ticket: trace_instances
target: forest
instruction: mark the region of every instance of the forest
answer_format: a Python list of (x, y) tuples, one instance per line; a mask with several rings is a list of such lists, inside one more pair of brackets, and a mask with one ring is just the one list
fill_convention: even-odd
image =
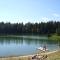
[(48, 22), (35, 23), (31, 23), (29, 22), (25, 24), (21, 23), (8, 23), (0, 22), (0, 35), (18, 35), (31, 34), (43, 35), (44, 33), (44, 35), (47, 34), (51, 34), (58, 33), (56, 34), (60, 35), (60, 22), (58, 21), (59, 22), (54, 21), (56, 22), (52, 21), (50, 21)]

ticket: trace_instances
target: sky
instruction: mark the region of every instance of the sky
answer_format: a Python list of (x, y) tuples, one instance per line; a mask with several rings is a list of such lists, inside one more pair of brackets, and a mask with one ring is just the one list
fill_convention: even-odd
[(32, 23), (39, 22), (37, 23), (42, 22), (55, 21), (60, 21), (60, 0), (0, 0), (0, 22), (4, 22), (7, 23), (5, 22), (17, 23), (21, 23), (21, 22), (25, 23), (30, 22)]

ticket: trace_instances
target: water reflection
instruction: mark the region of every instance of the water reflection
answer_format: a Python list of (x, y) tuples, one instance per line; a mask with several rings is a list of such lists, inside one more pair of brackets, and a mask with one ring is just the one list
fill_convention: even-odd
[(23, 44), (23, 38), (0, 38), (0, 44), (9, 44), (13, 43), (18, 44)]
[(33, 44), (37, 45), (38, 44), (45, 44), (43, 43), (50, 44), (58, 44), (60, 47), (60, 41), (54, 41), (46, 39), (39, 39), (27, 38), (22, 37), (18, 38), (19, 37), (16, 37), (12, 38), (0, 38), (0, 44), (12, 44), (10, 43), (19, 44), (25, 44), (29, 45)]
[[(39, 38), (36, 38), (36, 35), (34, 39), (33, 35), (32, 38), (27, 36), (27, 37), (26, 36), (24, 37), (24, 36), (21, 36), (21, 37), (14, 37), (14, 38), (13, 37), (10, 38), (10, 37), (8, 37), (7, 38), (5, 37), (5, 38), (2, 38), (0, 37), (0, 56), (6, 56), (9, 55), (10, 56), (10, 55), (14, 55), (15, 54), (15, 55), (24, 55), (24, 54), (31, 54), (34, 53), (36, 50), (36, 48), (42, 46), (45, 44), (47, 45), (48, 49), (52, 50), (57, 49), (57, 47), (60, 48), (60, 41), (52, 41), (52, 40), (48, 40), (48, 39), (46, 39), (45, 37), (41, 37), (41, 40), (40, 37)], [(36, 39), (35, 38), (36, 38)], [(45, 38), (45, 39), (44, 39)]]

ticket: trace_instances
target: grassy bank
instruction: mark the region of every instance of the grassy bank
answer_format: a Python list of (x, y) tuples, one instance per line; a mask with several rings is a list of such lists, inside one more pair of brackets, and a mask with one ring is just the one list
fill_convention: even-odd
[(47, 60), (60, 60), (60, 51), (57, 52), (49, 54), (48, 53), (48, 57)]
[(59, 36), (55, 34), (53, 35), (52, 35), (49, 37), (48, 38), (52, 40), (60, 40), (60, 36)]

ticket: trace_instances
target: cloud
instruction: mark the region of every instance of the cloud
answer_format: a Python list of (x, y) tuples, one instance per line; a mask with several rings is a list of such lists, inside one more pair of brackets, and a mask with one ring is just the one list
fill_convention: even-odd
[(60, 17), (60, 15), (56, 13), (51, 14), (55, 17)]
[(42, 22), (46, 22), (50, 21), (50, 19), (46, 17), (42, 17), (41, 20)]

